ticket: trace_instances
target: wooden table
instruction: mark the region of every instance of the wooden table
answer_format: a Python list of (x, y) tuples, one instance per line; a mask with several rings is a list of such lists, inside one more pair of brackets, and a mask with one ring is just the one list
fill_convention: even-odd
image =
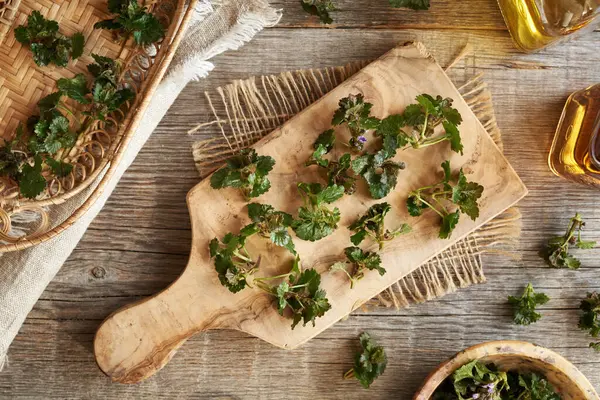
[[(431, 369), (458, 350), (480, 342), (497, 339), (524, 339), (552, 348), (572, 360), (599, 390), (600, 355), (587, 348), (590, 338), (577, 328), (579, 302), (589, 290), (600, 290), (600, 249), (579, 252), (584, 265), (579, 271), (549, 270), (536, 253), (548, 236), (561, 233), (576, 210), (588, 220), (587, 237), (600, 239), (600, 192), (559, 179), (550, 173), (545, 159), (565, 100), (569, 93), (600, 81), (600, 32), (593, 32), (576, 40), (533, 55), (521, 54), (514, 49), (495, 0), (433, 0), (430, 12), (418, 12), (391, 9), (385, 0), (335, 0), (342, 11), (335, 14), (336, 29), (327, 29), (301, 11), (297, 0), (278, 0), (271, 3), (284, 9), (285, 17), (277, 27), (262, 32), (241, 50), (216, 57), (216, 69), (206, 80), (188, 85), (148, 142), (78, 246), (35, 307), (9, 351), (10, 365), (0, 376), (0, 398), (134, 398), (168, 396), (172, 398), (386, 398), (409, 399)], [(404, 310), (380, 309), (369, 312), (357, 312), (294, 352), (280, 350), (245, 334), (231, 331), (212, 332), (190, 339), (160, 373), (136, 387), (112, 384), (95, 365), (92, 349), (93, 334), (101, 321), (115, 309), (161, 290), (176, 278), (186, 264), (190, 243), (190, 227), (184, 194), (198, 182), (189, 147), (198, 138), (185, 135), (188, 129), (211, 118), (202, 94), (234, 79), (292, 69), (340, 65), (351, 61), (376, 58), (396, 44), (413, 38), (423, 41), (443, 66), (469, 41), (475, 53), (455, 67), (467, 76), (483, 71), (492, 91), (508, 157), (532, 193), (520, 204), (523, 213), (522, 260), (486, 257), (487, 284), (474, 286), (434, 301)], [(342, 373), (351, 366), (359, 332), (368, 330), (386, 347), (390, 361), (385, 375), (366, 393), (357, 383), (341, 380)], [(552, 298), (542, 309), (543, 319), (532, 327), (513, 326), (506, 298), (519, 293), (528, 281)]]

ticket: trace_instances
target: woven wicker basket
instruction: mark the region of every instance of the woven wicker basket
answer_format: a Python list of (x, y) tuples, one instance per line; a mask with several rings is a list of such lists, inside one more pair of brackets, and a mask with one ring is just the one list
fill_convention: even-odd
[[(62, 150), (56, 155), (61, 159), (74, 165), (73, 171), (65, 178), (48, 177), (47, 189), (33, 201), (20, 196), (17, 185), (7, 178), (0, 177), (0, 252), (16, 251), (38, 244), (55, 236), (73, 224), (95, 201), (102, 192), (106, 183), (113, 173), (155, 90), (166, 70), (182, 37), (183, 30), (193, 11), (196, 0), (146, 0), (145, 4), (167, 29), (165, 37), (161, 42), (147, 48), (135, 47), (131, 41), (124, 43), (116, 43), (109, 32), (92, 28), (95, 22), (108, 17), (105, 0), (78, 0), (57, 3), (32, 0), (0, 0), (0, 143), (13, 138), (19, 124), (36, 113), (38, 100), (56, 90), (56, 80), (62, 77), (71, 77), (78, 73), (86, 73), (86, 66), (93, 61), (89, 54), (96, 53), (123, 60), (123, 78), (136, 93), (135, 100), (110, 116), (110, 123), (98, 122), (89, 127), (79, 138), (75, 146), (67, 152)], [(78, 31), (86, 35), (85, 55), (65, 68), (35, 66), (29, 50), (16, 41), (13, 33), (14, 27), (24, 23), (32, 10), (39, 10), (48, 18), (59, 21), (62, 34), (71, 35)], [(63, 203), (89, 186), (104, 171), (102, 178), (85, 203), (69, 217), (62, 221), (51, 221), (47, 208)], [(36, 221), (25, 225), (19, 234), (14, 234), (13, 223), (21, 218)], [(70, 102), (71, 107), (76, 110), (78, 106)]]

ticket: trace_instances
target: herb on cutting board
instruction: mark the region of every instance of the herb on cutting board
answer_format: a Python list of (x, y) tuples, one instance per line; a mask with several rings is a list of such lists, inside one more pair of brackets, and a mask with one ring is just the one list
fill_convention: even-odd
[(548, 242), (546, 247), (539, 254), (543, 257), (549, 266), (557, 268), (562, 268), (577, 269), (581, 266), (581, 262), (576, 258), (569, 254), (570, 247), (576, 247), (580, 249), (590, 249), (596, 246), (596, 241), (585, 241), (581, 239), (581, 232), (585, 225), (580, 214), (576, 213), (574, 217), (570, 220), (570, 224), (565, 235), (551, 238)]
[[(580, 307), (582, 314), (579, 321), (579, 329), (586, 331), (594, 338), (598, 338), (600, 335), (600, 293), (596, 292), (588, 293), (587, 297), (581, 302)], [(592, 342), (589, 346), (595, 350), (600, 352), (600, 342)]]
[(328, 236), (334, 232), (340, 220), (340, 210), (336, 207), (332, 210), (325, 206), (325, 204), (330, 204), (341, 198), (344, 193), (344, 187), (336, 185), (325, 187), (318, 183), (298, 183), (298, 189), (304, 201), (304, 205), (298, 209), (298, 218), (292, 223), (292, 227), (298, 237), (303, 240), (312, 241), (316, 241)]
[(351, 95), (339, 101), (339, 108), (335, 113), (332, 120), (332, 125), (338, 126), (346, 123), (351, 135), (348, 145), (353, 151), (359, 152), (363, 150), (367, 141), (366, 134), (369, 130), (377, 129), (380, 123), (379, 119), (370, 115), (373, 104), (364, 101), (364, 97), (363, 94)]
[(432, 400), (468, 400), (472, 399), (485, 400), (557, 400), (561, 399), (552, 386), (544, 377), (532, 372), (500, 371), (494, 364), (485, 364), (478, 360), (474, 360), (459, 368), (440, 385), (432, 396)]
[(210, 257), (214, 259), (214, 264), (221, 284), (235, 294), (245, 288), (248, 284), (248, 277), (254, 273), (259, 267), (261, 258), (254, 260), (245, 247), (246, 241), (249, 237), (259, 232), (258, 228), (255, 224), (251, 224), (242, 229), (238, 235), (227, 233), (221, 242), (216, 238), (212, 239), (209, 245)]
[(346, 194), (351, 195), (356, 191), (356, 177), (350, 174), (351, 170), (351, 154), (347, 153), (341, 156), (338, 161), (331, 161), (322, 157), (332, 151), (335, 144), (335, 131), (331, 129), (324, 132), (318, 137), (313, 146), (314, 152), (306, 163), (306, 166), (316, 165), (326, 172), (327, 181), (329, 186), (338, 185), (343, 186)]
[[(364, 251), (358, 247), (348, 247), (344, 250), (347, 260), (345, 261), (338, 262), (329, 267), (331, 272), (342, 271), (347, 275), (350, 281), (350, 288), (352, 289), (359, 280), (363, 278), (366, 270), (377, 270), (382, 277), (387, 272), (381, 265), (381, 258), (376, 252)], [(347, 269), (350, 265), (350, 270)]]
[(368, 236), (378, 243), (380, 251), (384, 246), (384, 242), (392, 240), (396, 237), (411, 232), (411, 226), (403, 223), (400, 227), (393, 231), (385, 229), (384, 222), (385, 217), (391, 209), (390, 203), (385, 202), (384, 203), (376, 204), (370, 207), (362, 217), (349, 226), (349, 229), (355, 232), (351, 237), (351, 241), (354, 245), (358, 245)]
[(329, 12), (337, 10), (332, 0), (300, 0), (304, 11), (312, 15), (318, 16), (323, 24), (332, 24), (333, 20), (330, 15)]
[(536, 322), (541, 318), (540, 314), (536, 312), (536, 307), (539, 305), (544, 305), (549, 301), (549, 297), (543, 293), (536, 293), (530, 282), (526, 287), (522, 296), (520, 297), (508, 296), (508, 303), (513, 306), (513, 319), (515, 324), (520, 325), (529, 325)]
[[(482, 195), (484, 187), (475, 182), (469, 182), (461, 169), (457, 177), (453, 179), (449, 161), (446, 161), (441, 164), (444, 171), (444, 179), (440, 182), (433, 185), (423, 187), (410, 192), (407, 202), (409, 214), (413, 216), (418, 216), (422, 215), (423, 211), (429, 208), (438, 214), (442, 219), (442, 223), (439, 234), (440, 238), (445, 239), (449, 238), (459, 221), (460, 213), (464, 213), (475, 221), (479, 216), (479, 208), (478, 201)], [(456, 206), (456, 210), (452, 212), (452, 205)]]
[[(321, 317), (332, 308), (326, 296), (326, 292), (320, 287), (321, 277), (319, 273), (314, 269), (310, 269), (302, 270), (299, 257), (296, 257), (293, 263), (291, 271), (287, 274), (265, 278), (258, 278), (254, 279), (254, 283), (262, 290), (277, 298), (277, 307), (281, 316), (287, 312), (291, 312), (292, 318), (292, 330), (302, 321), (304, 326), (311, 321), (314, 327), (316, 318)], [(274, 279), (280, 279), (283, 278), (288, 279), (275, 286), (271, 286), (267, 282)]]
[(396, 162), (388, 159), (385, 148), (374, 154), (365, 154), (357, 158), (352, 161), (352, 168), (355, 174), (362, 176), (368, 185), (371, 196), (375, 199), (381, 199), (385, 197), (396, 187), (398, 180), (398, 173), (407, 167), (403, 162)]
[(387, 357), (384, 349), (382, 346), (378, 346), (368, 333), (364, 331), (359, 338), (362, 349), (362, 352), (357, 352), (354, 359), (354, 367), (344, 374), (344, 379), (349, 379), (356, 378), (364, 388), (368, 389), (375, 380), (384, 373), (387, 365)]
[(15, 39), (20, 43), (29, 47), (33, 55), (34, 62), (39, 66), (45, 66), (49, 64), (54, 64), (60, 67), (64, 67), (68, 64), (69, 58), (74, 60), (80, 57), (83, 53), (85, 39), (82, 33), (76, 33), (70, 38), (59, 33), (59, 25), (57, 21), (45, 19), (41, 13), (36, 10), (31, 13), (27, 20), (27, 25), (21, 25), (14, 29)]
[(277, 211), (270, 205), (254, 203), (247, 204), (249, 217), (257, 227), (260, 235), (271, 240), (271, 242), (278, 246), (283, 247), (290, 251), (292, 254), (296, 255), (294, 243), (288, 229), (292, 225), (293, 217), (285, 212)]
[[(395, 141), (398, 148), (412, 147), (416, 149), (430, 146), (447, 141), (454, 152), (463, 154), (463, 147), (458, 126), (463, 122), (459, 111), (452, 107), (453, 100), (449, 98), (443, 98), (439, 95), (435, 97), (427, 94), (422, 94), (416, 97), (417, 103), (408, 105), (402, 114), (391, 115), (381, 121), (376, 133), (382, 140)], [(444, 131), (442, 134), (436, 133), (436, 128), (441, 125)], [(404, 130), (405, 127), (410, 127), (408, 131)]]
[(138, 0), (108, 0), (108, 9), (110, 13), (114, 14), (114, 18), (105, 20), (98, 22), (94, 25), (94, 29), (104, 29), (112, 31), (121, 39), (126, 40), (132, 35), (137, 45), (147, 45), (158, 42), (164, 38), (165, 34), (165, 30), (161, 23), (153, 14), (149, 13), (146, 7), (140, 4)]
[(210, 182), (213, 189), (221, 189), (227, 187), (239, 188), (246, 198), (255, 198), (267, 192), (270, 188), (271, 184), (267, 176), (273, 168), (275, 164), (275, 160), (269, 156), (259, 156), (254, 149), (242, 149), (239, 154), (226, 160), (226, 166), (216, 171), (211, 177)]

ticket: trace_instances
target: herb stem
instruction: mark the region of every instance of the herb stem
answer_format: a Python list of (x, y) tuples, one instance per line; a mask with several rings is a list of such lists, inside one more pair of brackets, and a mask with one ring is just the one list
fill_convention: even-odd
[[(434, 211), (442, 218), (444, 218), (444, 214), (442, 213), (430, 203), (425, 200), (425, 199), (420, 196), (419, 195), (419, 200), (421, 201)], [(439, 202), (438, 203), (439, 205)]]

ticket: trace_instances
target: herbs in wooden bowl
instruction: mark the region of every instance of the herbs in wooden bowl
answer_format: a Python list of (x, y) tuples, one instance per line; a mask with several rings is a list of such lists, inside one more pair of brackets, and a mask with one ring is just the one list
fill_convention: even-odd
[(580, 371), (560, 355), (548, 349), (527, 342), (515, 341), (494, 341), (477, 345), (462, 351), (441, 365), (429, 375), (422, 387), (414, 396), (414, 400), (476, 400), (595, 400), (599, 398), (594, 388)]

